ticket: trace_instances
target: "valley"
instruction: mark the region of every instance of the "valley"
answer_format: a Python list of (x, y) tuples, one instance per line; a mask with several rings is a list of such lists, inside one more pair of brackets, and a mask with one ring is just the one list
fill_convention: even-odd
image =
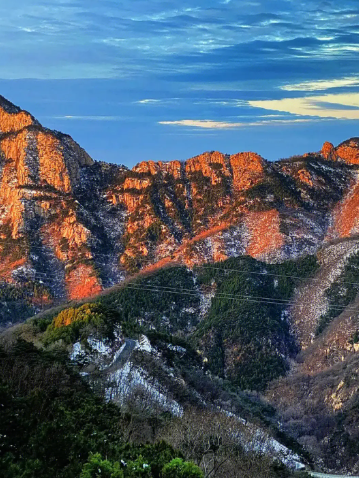
[[(146, 452), (154, 476), (161, 476), (172, 459), (186, 460), (201, 468), (196, 476), (235, 477), (237, 467), (244, 477), (307, 477), (305, 470), (358, 475), (359, 345), (359, 138), (352, 138), (336, 146), (326, 142), (320, 151), (271, 162), (252, 152), (229, 155), (210, 151), (181, 162), (141, 162), (133, 168), (94, 161), (70, 136), (43, 127), (34, 117), (0, 96), (0, 351), (4, 366), (0, 376), (1, 398), (9, 409), (1, 432), (9, 476), (23, 476), (11, 466), (15, 457), (27, 469), (40, 470), (38, 476), (78, 476), (92, 452), (107, 456), (106, 446), (91, 433), (108, 437), (110, 461), (120, 456), (138, 465)], [(67, 434), (59, 436), (61, 456), (54, 450), (40, 451), (51, 434), (51, 416), (56, 418)], [(73, 427), (77, 416), (83, 416), (84, 426), (95, 413), (97, 418), (105, 416), (80, 438)], [(36, 452), (28, 454), (20, 427)], [(149, 460), (164, 452), (161, 466)], [(17, 431), (13, 438), (7, 438), (15, 422)], [(38, 410), (37, 418), (31, 418), (31, 406)], [(23, 424), (18, 422), (19, 410), (24, 414)], [(54, 461), (46, 463), (46, 453), (50, 453)]]

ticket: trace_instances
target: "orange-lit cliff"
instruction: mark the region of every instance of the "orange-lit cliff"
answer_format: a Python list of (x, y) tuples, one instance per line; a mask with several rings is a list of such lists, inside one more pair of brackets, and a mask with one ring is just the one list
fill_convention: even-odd
[(158, 263), (179, 262), (191, 267), (197, 264), (223, 260), (229, 257), (246, 254), (269, 262), (278, 261), (316, 251), (325, 242), (359, 233), (359, 139), (351, 139), (336, 147), (326, 142), (321, 151), (271, 163), (251, 152), (228, 155), (217, 152), (207, 152), (183, 162), (141, 162), (131, 170), (121, 166), (95, 162), (69, 136), (44, 128), (29, 114), (0, 97), (0, 280), (3, 287), (9, 284), (13, 287), (25, 286), (29, 289), (27, 301), (38, 305), (40, 295), (46, 303), (92, 295), (120, 281), (127, 275)]

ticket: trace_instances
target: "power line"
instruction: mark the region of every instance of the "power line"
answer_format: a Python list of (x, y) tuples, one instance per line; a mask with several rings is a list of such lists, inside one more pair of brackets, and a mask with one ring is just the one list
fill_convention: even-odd
[[(221, 272), (234, 272), (247, 274), (252, 275), (267, 276), (272, 277), (285, 278), (303, 281), (322, 282), (322, 280), (320, 279), (304, 277), (287, 274), (283, 274), (264, 271), (250, 271), (243, 269), (239, 269), (215, 266), (211, 264), (206, 264), (204, 265), (195, 265), (193, 269), (208, 269), (217, 270)], [(93, 253), (94, 255), (88, 258), (85, 257), (84, 259), (91, 261), (98, 265), (111, 266), (111, 264), (107, 262), (100, 262), (96, 260), (97, 257), (117, 259), (113, 254)], [(63, 261), (55, 256), (56, 259), (60, 261), (64, 264), (68, 264), (72, 265), (76, 262), (76, 258)], [(157, 265), (154, 262), (146, 260), (145, 261), (140, 259), (139, 262), (144, 265)], [(344, 281), (342, 284), (356, 285), (359, 286), (359, 282)], [(44, 252), (44, 249), (40, 247), (31, 247), (30, 250), (36, 250)], [(171, 256), (167, 256), (159, 260), (165, 259)], [(269, 268), (272, 264), (268, 264)]]
[[(273, 273), (265, 271), (262, 272), (258, 271), (250, 271), (243, 269), (236, 269), (223, 267), (213, 266), (210, 263), (205, 265), (198, 265), (193, 269), (205, 269), (216, 270), (223, 273), (231, 272), (268, 277), (282, 278), (291, 279), (302, 281), (315, 282), (322, 282), (322, 279), (317, 279), (314, 277), (306, 277), (294, 276), (286, 274)], [(19, 272), (19, 275), (23, 274), (28, 280), (32, 280), (37, 278), (42, 279), (48, 279), (61, 280), (61, 272), (64, 272), (66, 275), (66, 269), (63, 271), (61, 271), (57, 274), (51, 274), (48, 272), (36, 272), (29, 271)], [(95, 258), (91, 258), (95, 265), (111, 266), (111, 264), (96, 261)], [(359, 282), (342, 281), (341, 284), (346, 285), (354, 285), (359, 287)], [(117, 272), (119, 273), (127, 271), (119, 269)], [(156, 263), (149, 262), (148, 265), (156, 265)], [(143, 273), (146, 271), (142, 269)], [(117, 285), (121, 285), (121, 281), (120, 283)]]
[[(224, 273), (232, 272), (251, 275), (262, 276), (291, 279), (298, 281), (318, 282), (322, 282), (322, 279), (317, 279), (314, 277), (302, 277), (293, 275), (276, 273), (265, 271), (250, 271), (243, 269), (238, 269), (215, 266), (211, 264), (207, 264), (203, 265), (196, 265), (193, 269), (214, 270)], [(85, 259), (94, 262), (94, 265), (112, 266), (110, 262), (100, 262), (95, 259), (99, 257), (111, 258), (111, 254), (96, 254), (94, 257)], [(46, 279), (59, 279), (60, 271), (59, 274), (42, 273), (37, 271), (32, 274), (35, 278)], [(342, 281), (341, 284), (343, 284), (359, 286), (359, 282)], [(149, 261), (143, 261), (142, 263), (150, 265), (155, 265), (157, 264)], [(74, 264), (73, 260), (61, 261), (66, 264)], [(36, 248), (35, 249), (44, 252), (42, 248)], [(120, 269), (116, 272), (125, 272)], [(24, 271), (24, 275), (26, 275), (26, 271)], [(30, 280), (34, 279), (30, 276)], [(117, 257), (113, 257), (114, 260)], [(66, 268), (64, 272), (66, 273)]]
[[(225, 299), (243, 302), (243, 298), (251, 302), (265, 303), (281, 305), (295, 305), (293, 301), (288, 300), (248, 295), (236, 294), (237, 295), (222, 293), (218, 293), (211, 299)], [(144, 290), (152, 292), (166, 292), (181, 295), (193, 296), (198, 298), (199, 293), (193, 290), (189, 289), (180, 289), (173, 287), (159, 286), (143, 285), (129, 284), (123, 287), (140, 291)], [(358, 307), (354, 307), (344, 306), (345, 309), (349, 310), (358, 311), (359, 307), (359, 304)], [(343, 307), (339, 306), (334, 306), (328, 305), (328, 307), (332, 309), (343, 310)], [(312, 304), (311, 302), (300, 302), (305, 305)]]
[[(216, 266), (209, 264), (203, 265), (195, 265), (193, 269), (208, 269), (217, 270), (221, 272), (234, 272), (252, 275), (266, 276), (273, 277), (293, 279), (303, 281), (309, 281), (322, 282), (322, 280), (309, 277), (304, 277), (287, 274), (283, 274), (264, 271), (251, 271), (244, 269), (238, 269), (223, 267)], [(83, 258), (94, 262), (94, 265), (98, 265), (111, 266), (111, 263), (105, 262), (100, 262), (95, 259), (98, 257), (112, 258), (110, 254), (97, 254), (90, 258)], [(61, 261), (61, 259), (55, 258), (65, 264), (76, 265), (76, 259), (72, 260)], [(344, 281), (342, 284), (356, 285), (359, 286), (359, 282)], [(140, 260), (141, 264), (146, 264), (150, 266), (157, 264), (150, 261), (141, 261)], [(48, 275), (48, 273), (40, 273), (38, 274)], [(272, 264), (267, 264), (269, 268)], [(43, 250), (40, 247), (39, 250)], [(113, 259), (117, 259), (114, 256)], [(165, 258), (159, 260), (167, 259)], [(120, 269), (119, 272), (122, 272)], [(124, 269), (123, 272), (126, 272)]]
[[(237, 295), (222, 293), (218, 293), (211, 299), (224, 299), (231, 300), (243, 303), (244, 300), (248, 302), (254, 303), (287, 306), (295, 305), (292, 301), (288, 300), (248, 295), (236, 294)], [(138, 285), (132, 283), (124, 285), (123, 290), (128, 289), (141, 291), (163, 293), (188, 296), (199, 298), (199, 292), (191, 289), (179, 289), (174, 287), (164, 286)], [(328, 305), (327, 307), (330, 309), (343, 311), (344, 309), (349, 311), (358, 312), (359, 307), (347, 306), (342, 306)], [(4, 307), (10, 303), (18, 303), (23, 305), (25, 301), (12, 301), (14, 300), (6, 301), (6, 299), (3, 303)], [(53, 304), (50, 308), (58, 306), (62, 304), (66, 307), (66, 303), (59, 302), (57, 305)], [(311, 304), (311, 302), (301, 302), (301, 305), (306, 305)], [(101, 300), (101, 294), (97, 299)], [(87, 298), (91, 301), (91, 297)], [(86, 301), (86, 298), (82, 299)]]

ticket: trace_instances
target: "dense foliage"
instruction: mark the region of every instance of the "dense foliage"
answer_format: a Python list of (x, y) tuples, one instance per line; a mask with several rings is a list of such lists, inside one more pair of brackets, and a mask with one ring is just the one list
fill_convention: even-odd
[(42, 338), (43, 343), (47, 345), (60, 340), (67, 344), (71, 344), (79, 340), (85, 343), (87, 338), (94, 333), (106, 339), (113, 339), (115, 327), (121, 323), (121, 318), (117, 312), (104, 307), (100, 304), (94, 303), (88, 303), (78, 307), (72, 307), (65, 309), (55, 316), (49, 326), (47, 320), (38, 322), (34, 321), (39, 327), (43, 326), (47, 326), (44, 334)]
[(206, 266), (198, 269), (198, 278), (203, 287), (215, 284), (216, 290), (208, 315), (198, 327), (197, 336), (205, 350), (209, 366), (214, 373), (221, 376), (226, 376), (242, 388), (263, 390), (270, 381), (286, 372), (287, 366), (286, 358), (294, 355), (297, 351), (289, 329), (289, 325), (285, 318), (284, 311), (298, 281), (311, 275), (317, 267), (316, 259), (312, 257), (280, 264), (266, 265), (248, 257), (230, 259), (214, 267)]
[(163, 478), (203, 478), (203, 473), (199, 467), (190, 462), (185, 462), (180, 458), (176, 458), (166, 465), (163, 469)]
[[(21, 340), (0, 349), (1, 368), (0, 373), (0, 464), (2, 476), (9, 478), (61, 478), (84, 477), (91, 476), (91, 463), (99, 455), (90, 455), (98, 453), (113, 462), (123, 460), (130, 463), (123, 476), (128, 477), (141, 476), (128, 471), (141, 466), (149, 471), (146, 476), (159, 477), (164, 466), (180, 455), (163, 442), (145, 445), (125, 442), (123, 433), (130, 418), (122, 415), (120, 409), (95, 396), (76, 373), (69, 367), (65, 358), (62, 354), (38, 351), (33, 345)], [(113, 472), (110, 476), (120, 476)], [(117, 466), (111, 465), (114, 470)]]
[(0, 282), (0, 327), (10, 323), (22, 320), (34, 314), (37, 308), (51, 302), (51, 295), (48, 289), (41, 284), (35, 281), (29, 281), (28, 279), (24, 278), (20, 287), (4, 282)]
[(160, 332), (173, 333), (186, 330), (189, 324), (194, 325), (198, 324), (198, 316), (191, 308), (198, 308), (200, 301), (200, 297), (194, 281), (193, 273), (184, 267), (176, 267), (161, 270), (154, 275), (140, 279), (126, 287), (120, 289), (110, 295), (101, 298), (102, 304), (115, 310), (121, 315), (123, 322), (140, 324), (146, 329), (154, 328)]

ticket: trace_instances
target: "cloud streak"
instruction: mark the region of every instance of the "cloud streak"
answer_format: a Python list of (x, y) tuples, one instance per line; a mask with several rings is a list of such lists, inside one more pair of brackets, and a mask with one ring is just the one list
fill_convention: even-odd
[(120, 121), (126, 118), (119, 116), (114, 116), (94, 115), (65, 115), (61, 116), (55, 116), (50, 118), (63, 120), (80, 121)]
[(160, 121), (159, 124), (164, 125), (180, 126), (185, 127), (205, 129), (214, 129), (225, 130), (248, 127), (271, 125), (282, 125), (300, 123), (306, 123), (312, 121), (309, 119), (295, 119), (269, 120), (265, 120), (253, 122), (230, 122), (210, 120), (204, 120), (184, 119), (186, 120), (164, 121)]
[(252, 101), (248, 101), (249, 106), (266, 110), (288, 113), (294, 115), (311, 117), (353, 120), (359, 119), (359, 93), (343, 93), (341, 94), (332, 94), (308, 97), (286, 98), (276, 100)]
[(357, 76), (355, 77), (350, 77), (338, 79), (325, 79), (314, 81), (308, 81), (300, 83), (281, 86), (280, 89), (287, 91), (315, 91), (326, 90), (336, 88), (344, 88), (348, 87), (359, 86), (359, 77)]
[(157, 99), (142, 99), (144, 100), (140, 100), (135, 103), (142, 104), (157, 104), (161, 102), (161, 100)]

